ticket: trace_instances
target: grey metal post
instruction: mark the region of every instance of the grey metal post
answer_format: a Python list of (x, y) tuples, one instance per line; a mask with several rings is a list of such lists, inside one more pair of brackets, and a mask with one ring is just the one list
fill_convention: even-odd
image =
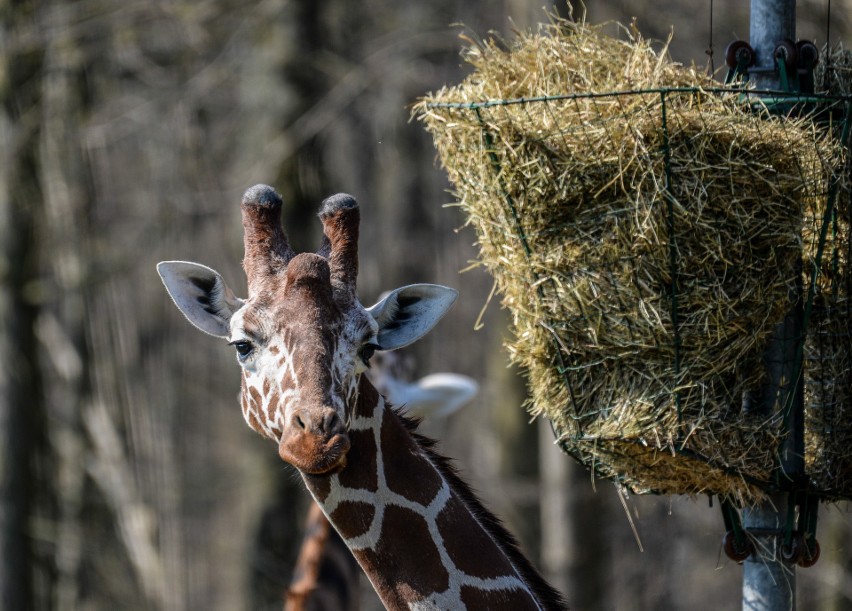
[[(779, 482), (783, 484), (785, 479), (795, 479), (804, 472), (803, 411), (803, 386), (801, 376), (799, 344), (802, 340), (802, 303), (797, 297), (801, 295), (801, 283), (790, 292), (794, 306), (775, 331), (764, 354), (764, 362), (767, 372), (767, 379), (757, 405), (749, 406), (766, 419), (782, 416), (789, 410), (788, 436), (780, 453)], [(752, 538), (754, 553), (743, 563), (743, 611), (796, 611), (796, 582), (795, 565), (784, 561), (781, 550), (787, 520), (788, 493), (778, 492), (759, 506), (743, 509), (743, 525)]]
[(775, 66), (774, 51), (778, 41), (787, 38), (795, 42), (795, 0), (751, 0), (750, 7), (750, 43), (755, 52), (755, 65), (749, 69), (750, 77), (759, 89), (779, 89), (779, 79)]
[[(764, 354), (764, 363), (767, 373), (767, 379), (756, 404), (745, 406), (766, 419), (775, 418), (790, 414), (786, 425), (789, 433), (781, 450), (778, 477), (780, 485), (800, 478), (804, 472), (803, 407), (804, 403), (800, 345), (803, 340), (802, 284), (800, 279), (791, 290), (788, 298), (792, 306), (784, 321), (776, 328)], [(778, 492), (760, 506), (743, 510), (743, 525), (752, 537), (754, 552), (743, 564), (743, 611), (796, 611), (796, 582), (795, 565), (784, 561), (781, 550), (788, 514), (788, 493)], [(801, 278), (801, 268), (796, 277)]]
[[(802, 288), (800, 284), (790, 295), (791, 311), (775, 331), (764, 356), (768, 379), (759, 399), (760, 406), (752, 406), (768, 417), (789, 411), (790, 417), (788, 423), (790, 434), (782, 450), (779, 479), (796, 477), (804, 472), (803, 447), (803, 389), (800, 364), (801, 352), (797, 352), (798, 343), (803, 341), (802, 310), (801, 304)], [(788, 510), (788, 493), (776, 493), (769, 501), (743, 512), (743, 525), (753, 538), (755, 552), (743, 564), (743, 611), (796, 611), (796, 583), (795, 566), (785, 562), (781, 554), (781, 548)], [(776, 69), (775, 48), (782, 39), (795, 40), (795, 0), (750, 0), (750, 43), (755, 52), (755, 64), (749, 71), (751, 80), (761, 89), (780, 89), (780, 79)]]
[(748, 530), (754, 544), (754, 553), (743, 562), (743, 611), (794, 611), (796, 607), (796, 583), (795, 566), (782, 561), (780, 549), (782, 540), (778, 533), (783, 531), (786, 517), (787, 494), (776, 494), (768, 501), (754, 508), (743, 510), (743, 524)]

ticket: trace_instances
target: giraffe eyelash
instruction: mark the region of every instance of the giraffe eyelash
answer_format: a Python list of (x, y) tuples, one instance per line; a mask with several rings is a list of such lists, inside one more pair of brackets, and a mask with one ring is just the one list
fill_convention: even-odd
[(254, 343), (246, 339), (239, 339), (228, 343), (228, 345), (235, 347), (238, 359), (241, 362), (245, 362), (254, 351), (255, 347)]

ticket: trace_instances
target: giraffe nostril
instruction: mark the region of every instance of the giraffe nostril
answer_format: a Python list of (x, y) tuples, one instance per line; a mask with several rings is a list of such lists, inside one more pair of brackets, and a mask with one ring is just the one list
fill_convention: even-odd
[(328, 433), (337, 431), (340, 427), (340, 420), (336, 412), (332, 411), (325, 416), (323, 420), (323, 432)]
[(333, 409), (322, 409), (319, 413), (304, 409), (292, 414), (290, 422), (292, 430), (299, 435), (319, 435), (321, 436), (332, 435), (343, 432), (344, 428), (338, 415)]

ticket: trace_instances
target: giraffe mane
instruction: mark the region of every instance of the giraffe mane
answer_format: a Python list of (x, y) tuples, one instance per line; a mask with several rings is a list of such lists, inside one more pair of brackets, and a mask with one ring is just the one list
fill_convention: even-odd
[(418, 432), (421, 419), (408, 416), (404, 409), (391, 406), (391, 410), (400, 420), (406, 429), (427, 457), (438, 470), (458, 497), (494, 541), (503, 551), (522, 579), (530, 588), (536, 598), (544, 610), (567, 610), (568, 606), (562, 594), (548, 583), (544, 579), (523, 553), (516, 538), (506, 529), (501, 520), (485, 507), (472, 487), (463, 480), (453, 460), (437, 452), (435, 448), (437, 441)]

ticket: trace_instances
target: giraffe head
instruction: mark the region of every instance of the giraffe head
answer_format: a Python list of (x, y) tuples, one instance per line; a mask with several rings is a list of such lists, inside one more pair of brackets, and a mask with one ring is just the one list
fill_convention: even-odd
[(307, 474), (331, 473), (344, 467), (349, 444), (348, 428), (359, 380), (375, 350), (394, 350), (418, 340), (436, 324), (456, 299), (456, 290), (426, 283), (396, 289), (371, 308), (363, 307), (357, 297), (359, 207), (352, 197), (341, 193), (325, 200), (319, 212), (324, 234), (319, 252), (295, 254), (280, 223), (282, 199), (270, 186), (258, 185), (246, 191), (241, 203), (245, 247), (244, 268), (247, 278), (248, 298), (238, 299), (217, 272), (200, 264), (180, 261), (160, 262), (157, 270), (176, 305), (193, 325), (205, 332), (224, 339), (235, 348), (242, 371), (241, 403), (244, 416), (251, 429), (278, 442), (280, 457)]

